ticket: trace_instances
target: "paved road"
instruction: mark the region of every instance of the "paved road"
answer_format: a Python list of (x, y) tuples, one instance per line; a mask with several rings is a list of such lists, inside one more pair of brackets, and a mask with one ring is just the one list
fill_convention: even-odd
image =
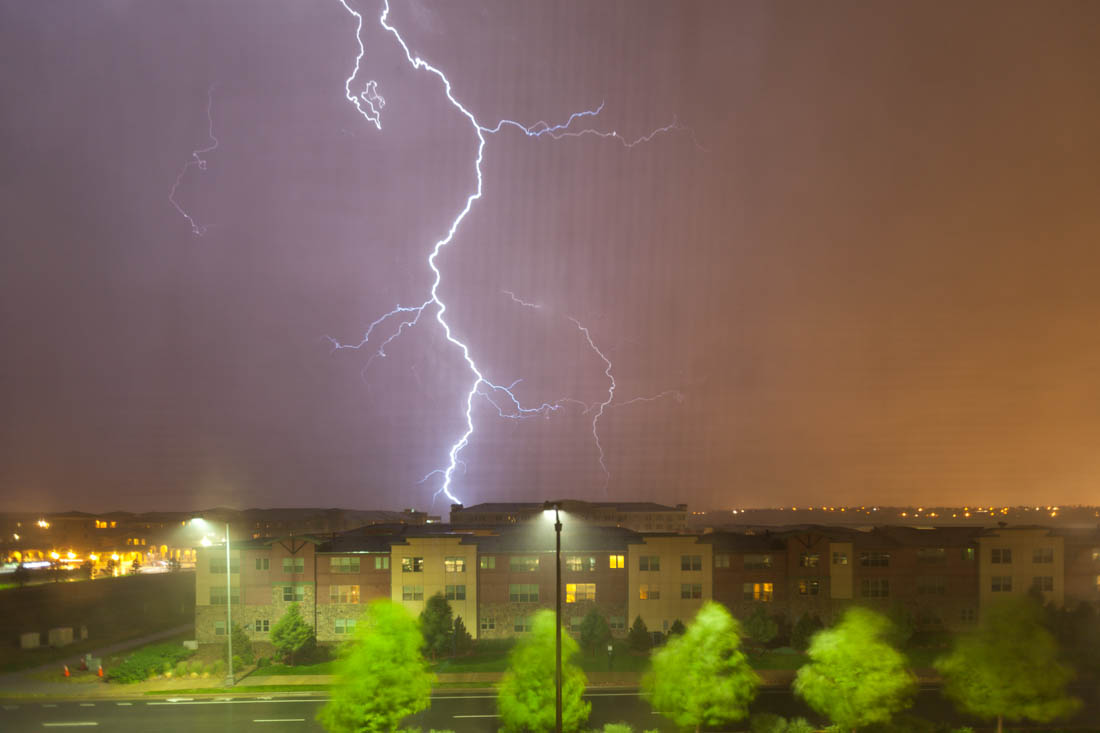
[[(10, 701), (0, 704), (0, 730), (18, 732), (79, 728), (126, 733), (175, 733), (256, 731), (262, 733), (323, 731), (313, 718), (325, 700), (324, 695), (276, 695), (266, 696), (207, 698), (186, 698), (48, 702), (40, 701)], [(497, 730), (499, 721), (495, 714), (495, 696), (490, 693), (443, 693), (433, 696), (432, 707), (407, 723), (422, 729), (453, 730), (457, 733), (473, 733)], [(655, 729), (670, 733), (675, 730), (663, 717), (653, 714), (646, 699), (633, 690), (593, 691), (587, 696), (593, 706), (589, 727), (598, 728), (607, 722), (626, 721), (638, 731)], [(767, 710), (788, 716), (802, 715), (820, 723), (788, 690), (762, 690), (752, 710), (756, 712)], [(922, 690), (914, 710), (924, 717), (958, 724), (962, 722), (935, 690)], [(1074, 727), (1079, 730), (1097, 730), (1093, 722), (1100, 719), (1094, 702), (1076, 719)], [(744, 723), (731, 730), (746, 730)]]

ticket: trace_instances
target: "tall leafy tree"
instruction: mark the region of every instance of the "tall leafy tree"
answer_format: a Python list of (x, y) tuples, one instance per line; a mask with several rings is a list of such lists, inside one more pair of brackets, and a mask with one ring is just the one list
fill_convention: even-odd
[(428, 599), (423, 610), (420, 615), (419, 620), (425, 644), (425, 649), (433, 659), (440, 655), (445, 655), (453, 649), (454, 643), (453, 617), (450, 605), (442, 593), (437, 593)]
[(817, 632), (807, 650), (811, 661), (798, 670), (793, 689), (815, 710), (831, 719), (839, 727), (851, 730), (874, 723), (886, 723), (895, 713), (908, 708), (916, 689), (916, 679), (907, 668), (905, 657), (887, 641), (891, 632), (890, 622), (885, 616), (865, 608), (855, 607), (849, 609), (835, 627)]
[(396, 731), (404, 719), (428, 707), (434, 677), (421, 653), (424, 642), (418, 622), (404, 607), (387, 599), (379, 599), (370, 604), (358, 622), (351, 643), (344, 645), (336, 669), (336, 683), (331, 690), (329, 702), (318, 712), (317, 718), (329, 733), (378, 733)]
[(597, 653), (605, 648), (607, 644), (611, 639), (611, 634), (609, 626), (606, 620), (596, 608), (591, 608), (582, 621), (580, 629), (580, 637), (581, 645), (588, 653)]
[(982, 719), (996, 719), (998, 733), (1002, 730), (1003, 719), (1045, 722), (1072, 713), (1080, 703), (1066, 693), (1066, 686), (1073, 676), (1072, 670), (1059, 662), (1057, 645), (1052, 635), (1042, 626), (1040, 606), (1031, 599), (1015, 599), (994, 604), (987, 608), (976, 634), (958, 638), (952, 651), (936, 661), (936, 667), (944, 679), (944, 691), (963, 710)]
[(652, 638), (643, 619), (638, 615), (634, 621), (628, 634), (627, 642), (629, 647), (636, 652), (641, 652), (648, 651), (652, 645)]
[(283, 615), (271, 629), (270, 638), (272, 644), (280, 656), (285, 662), (293, 664), (301, 653), (311, 648), (315, 643), (315, 633), (313, 627), (302, 617), (298, 603), (291, 603)]
[(473, 644), (473, 640), (464, 623), (461, 616), (456, 616), (454, 620), (453, 632), (454, 642), (454, 654), (463, 654), (470, 650)]
[[(535, 615), (529, 637), (518, 643), (509, 654), (509, 665), (498, 690), (498, 708), (504, 732), (525, 731), (536, 733), (554, 730), (556, 723), (556, 671), (555, 616), (552, 611), (542, 610)], [(591, 705), (582, 699), (587, 680), (583, 671), (572, 661), (579, 650), (577, 642), (567, 633), (562, 632), (562, 709), (563, 731), (577, 731), (582, 729), (591, 711)]]
[(656, 710), (682, 728), (693, 728), (697, 731), (703, 726), (721, 725), (744, 718), (755, 695), (759, 680), (741, 649), (740, 626), (723, 606), (709, 601), (700, 610), (683, 635), (671, 637), (668, 644), (654, 654), (651, 671), (643, 681), (644, 687), (652, 694), (651, 703)]

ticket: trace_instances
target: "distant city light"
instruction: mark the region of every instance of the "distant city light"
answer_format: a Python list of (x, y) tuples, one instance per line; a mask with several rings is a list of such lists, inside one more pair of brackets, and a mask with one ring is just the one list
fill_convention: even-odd
[(50, 527), (50, 523), (43, 519), (37, 520), (37, 526), (44, 529), (48, 529)]

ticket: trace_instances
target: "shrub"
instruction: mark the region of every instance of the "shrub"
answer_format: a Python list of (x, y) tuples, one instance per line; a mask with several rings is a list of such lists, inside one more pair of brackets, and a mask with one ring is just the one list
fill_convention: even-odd
[(190, 673), (197, 675), (201, 674), (203, 670), (203, 664), (201, 660), (195, 659), (190, 662), (189, 669)]
[(628, 723), (622, 722), (610, 723), (605, 724), (602, 730), (602, 733), (633, 733), (633, 729)]
[(179, 646), (171, 644), (163, 644), (145, 648), (137, 651), (127, 657), (109, 673), (109, 679), (122, 683), (140, 682), (155, 674), (164, 673), (170, 670), (173, 664), (191, 655), (191, 651)]
[(224, 661), (219, 659), (212, 663), (211, 668), (211, 675), (216, 678), (220, 678), (225, 675), (226, 665)]
[(751, 717), (749, 726), (751, 733), (785, 733), (787, 726), (787, 721), (781, 716), (773, 713), (765, 712), (756, 714)]
[(175, 667), (174, 675), (177, 677), (181, 677), (185, 676), (188, 672), (189, 666), (187, 661), (179, 661)]

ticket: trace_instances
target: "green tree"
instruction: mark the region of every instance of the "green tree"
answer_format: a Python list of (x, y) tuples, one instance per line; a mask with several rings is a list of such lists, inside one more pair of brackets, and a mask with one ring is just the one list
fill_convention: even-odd
[(451, 651), (454, 645), (453, 631), (454, 629), (452, 611), (450, 605), (442, 593), (437, 593), (428, 599), (419, 617), (421, 632), (424, 638), (425, 649), (434, 659)]
[(779, 631), (778, 623), (769, 615), (764, 603), (757, 603), (744, 623), (744, 633), (757, 647), (763, 647), (777, 636)]
[[(533, 733), (554, 730), (556, 722), (556, 675), (555, 616), (552, 611), (542, 610), (535, 614), (530, 635), (518, 643), (509, 654), (509, 664), (498, 690), (498, 707), (504, 731), (529, 731)], [(587, 682), (584, 672), (572, 661), (580, 649), (577, 643), (568, 633), (562, 632), (562, 711), (563, 731), (580, 731), (589, 717), (591, 705), (583, 700), (584, 689)]]
[(748, 706), (755, 696), (759, 679), (740, 648), (740, 625), (722, 605), (708, 601), (700, 610), (683, 635), (671, 637), (668, 643), (654, 654), (650, 673), (643, 680), (643, 687), (651, 693), (651, 706), (681, 728), (693, 728), (697, 731), (703, 726), (715, 726), (742, 719), (747, 715)]
[(804, 613), (795, 624), (791, 632), (791, 646), (795, 649), (803, 652), (807, 650), (813, 635), (823, 628), (823, 624), (820, 618), (816, 614)]
[(298, 603), (291, 603), (284, 614), (271, 629), (270, 636), (271, 643), (284, 661), (293, 665), (298, 655), (312, 647), (315, 643), (315, 632), (311, 625), (304, 620), (301, 614)]
[(675, 619), (673, 623), (670, 627), (668, 633), (669, 636), (682, 636), (686, 631), (686, 627), (680, 619)]
[(233, 623), (232, 628), (232, 636), (231, 640), (234, 657), (239, 657), (244, 664), (251, 664), (255, 659), (254, 653), (251, 640), (243, 628), (238, 623)]
[(467, 652), (471, 649), (473, 642), (471, 635), (466, 628), (461, 616), (456, 616), (454, 620), (453, 630), (454, 646), (454, 654), (463, 654)]
[(1059, 662), (1057, 645), (1052, 635), (1042, 625), (1040, 607), (1030, 599), (1014, 599), (993, 604), (987, 609), (976, 633), (958, 638), (952, 651), (936, 661), (936, 668), (944, 679), (944, 691), (965, 712), (986, 720), (996, 718), (998, 733), (1002, 730), (1003, 719), (1047, 722), (1073, 712), (1080, 702), (1066, 694), (1066, 686), (1073, 677), (1072, 670)]
[(343, 646), (336, 667), (336, 682), (330, 693), (330, 700), (318, 713), (317, 718), (329, 733), (378, 733), (396, 731), (404, 719), (428, 707), (434, 677), (421, 653), (424, 643), (417, 620), (404, 607), (387, 599), (379, 599), (370, 604), (358, 622), (351, 642)]
[(793, 689), (815, 710), (831, 719), (839, 727), (851, 730), (874, 723), (889, 721), (894, 713), (908, 708), (916, 688), (915, 677), (907, 670), (905, 657), (886, 641), (891, 632), (890, 623), (885, 616), (865, 608), (853, 607), (846, 612), (838, 625), (815, 634), (808, 650), (810, 661), (798, 670)]
[(596, 608), (592, 608), (583, 619), (580, 629), (580, 640), (582, 648), (589, 653), (598, 653), (604, 650), (611, 639), (611, 632), (606, 620)]
[(644, 652), (649, 650), (652, 645), (652, 638), (645, 623), (639, 615), (634, 621), (628, 634), (627, 642), (630, 649), (636, 652)]

